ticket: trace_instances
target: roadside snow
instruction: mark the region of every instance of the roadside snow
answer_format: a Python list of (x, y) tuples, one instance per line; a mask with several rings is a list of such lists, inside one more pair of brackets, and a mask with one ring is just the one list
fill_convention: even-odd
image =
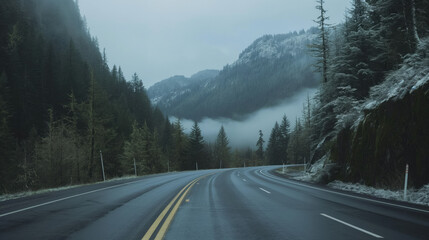
[(307, 171), (297, 175), (293, 176), (290, 177), (293, 179), (302, 181), (315, 182), (320, 182), (324, 177), (329, 176), (329, 173), (331, 169), (334, 165), (330, 163), (327, 154), (320, 159), (310, 166), (308, 170)]
[[(328, 184), (329, 187), (342, 190), (349, 191), (361, 194), (369, 195), (381, 198), (395, 200), (400, 201), (404, 201), (403, 196), (403, 190), (395, 191), (388, 190), (384, 189), (379, 189), (372, 187), (367, 186), (357, 183), (345, 183), (341, 181), (336, 180)], [(424, 186), (418, 190), (413, 189), (409, 189), (407, 193), (407, 202), (423, 205), (429, 206), (429, 184)]]
[[(84, 184), (67, 186), (65, 186), (56, 188), (44, 189), (33, 191), (28, 191), (10, 194), (6, 194), (0, 195), (0, 202), (8, 200), (16, 199), (33, 195), (46, 193), (60, 191), (74, 188), (86, 185), (95, 184), (97, 183), (92, 183), (88, 184)], [(137, 178), (134, 176), (124, 176), (126, 177), (116, 178), (110, 179), (105, 181), (105, 182), (109, 182), (134, 178)], [(101, 182), (96, 182), (99, 183), (103, 183)]]
[(38, 190), (36, 191), (28, 191), (10, 194), (8, 194), (0, 195), (0, 202), (8, 200), (16, 199), (34, 195), (39, 194), (53, 192), (70, 189), (73, 188), (81, 186), (84, 186), (82, 185), (74, 185), (70, 186), (67, 186), (55, 188)]

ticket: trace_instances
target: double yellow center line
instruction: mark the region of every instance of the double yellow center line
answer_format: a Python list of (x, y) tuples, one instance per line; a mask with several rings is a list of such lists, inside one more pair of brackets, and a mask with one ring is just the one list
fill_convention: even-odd
[[(151, 226), (144, 236), (143, 236), (142, 240), (147, 240), (151, 239), (156, 230), (159, 228), (159, 230), (154, 239), (159, 240), (163, 239), (177, 211), (183, 200), (189, 191), (198, 181), (207, 176), (212, 174), (208, 174), (195, 179), (189, 183), (183, 188), (181, 190), (173, 199), (161, 213)], [(165, 217), (173, 205), (175, 205), (171, 211), (166, 218)], [(164, 218), (165, 220), (160, 228), (159, 227), (161, 223)], [(180, 199), (177, 201), (175, 200)]]

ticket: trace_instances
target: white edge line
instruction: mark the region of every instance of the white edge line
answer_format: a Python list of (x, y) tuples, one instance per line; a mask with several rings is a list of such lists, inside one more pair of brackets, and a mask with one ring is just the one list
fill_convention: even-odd
[(259, 188), (259, 189), (269, 194), (270, 194), (272, 193), (260, 187)]
[(391, 206), (417, 211), (425, 213), (429, 213), (429, 211), (421, 209), (405, 206), (400, 205), (381, 201), (376, 200), (357, 196), (347, 194), (339, 192), (337, 192), (325, 189), (315, 187), (304, 184), (296, 183), (298, 182), (289, 181), (274, 176), (270, 176), (264, 173), (260, 169), (260, 173), (265, 176), (276, 180), (280, 180), (286, 183), (292, 184), (309, 188), (317, 190), (331, 193), (339, 195), (357, 199), (373, 202)]
[(111, 186), (82, 193), (66, 197), (43, 203), (28, 207), (10, 212), (6, 213), (0, 215), (0, 218), (3, 217), (17, 213), (32, 209), (43, 206), (58, 202), (69, 199), (77, 197), (100, 191), (106, 190), (111, 188), (118, 187), (130, 184), (139, 182), (144, 180), (146, 179), (141, 179), (143, 180), (129, 182), (121, 184)]
[(321, 213), (319, 214), (325, 217), (338, 222), (345, 225), (360, 231), (372, 236), (376, 238), (383, 238), (383, 237), (374, 233), (370, 232), (366, 230), (353, 225), (338, 219), (323, 213)]

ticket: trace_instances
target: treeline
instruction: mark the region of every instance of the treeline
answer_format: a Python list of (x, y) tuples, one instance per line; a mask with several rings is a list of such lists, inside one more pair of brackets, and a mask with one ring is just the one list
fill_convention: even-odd
[(312, 131), (311, 133), (312, 125), (312, 115), (313, 103), (308, 95), (307, 100), (303, 105), (302, 118), (296, 118), (293, 129), (291, 129), (291, 125), (289, 120), (285, 114), (280, 123), (276, 122), (273, 127), (270, 134), (266, 150), (264, 153), (262, 145), (263, 143), (262, 133), (260, 130), (260, 136), (257, 142), (257, 148), (256, 153), (260, 158), (264, 160), (263, 164), (276, 165), (302, 163), (310, 163), (311, 157), (311, 151)]
[(243, 155), (236, 150), (234, 155), (229, 144), (229, 140), (223, 126), (220, 129), (217, 137), (214, 143), (206, 142), (203, 137), (201, 130), (197, 122), (194, 122), (193, 126), (189, 134), (186, 134), (179, 118), (171, 124), (167, 117), (161, 136), (156, 128), (152, 131), (145, 123), (142, 127), (135, 123), (133, 125), (133, 129), (129, 139), (125, 142), (124, 151), (122, 158), (122, 168), (128, 175), (137, 171), (137, 175), (160, 172), (220, 168), (224, 168), (242, 166)]

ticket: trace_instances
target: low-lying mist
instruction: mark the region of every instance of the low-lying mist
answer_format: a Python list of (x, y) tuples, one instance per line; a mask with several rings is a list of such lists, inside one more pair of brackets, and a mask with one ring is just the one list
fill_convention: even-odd
[[(309, 95), (311, 100), (318, 89), (306, 89), (301, 91), (292, 97), (284, 100), (278, 105), (268, 108), (262, 109), (250, 114), (241, 121), (224, 118), (217, 119), (205, 118), (199, 124), (204, 138), (206, 142), (214, 143), (220, 128), (223, 125), (230, 142), (230, 146), (236, 148), (241, 148), (248, 147), (255, 148), (255, 146), (259, 136), (259, 130), (262, 130), (266, 146), (272, 129), (276, 121), (280, 123), (284, 114), (286, 115), (291, 124), (291, 130), (294, 127), (296, 118), (302, 118), (303, 105)], [(190, 133), (193, 124), (193, 120), (181, 119), (184, 128), (186, 133)]]

